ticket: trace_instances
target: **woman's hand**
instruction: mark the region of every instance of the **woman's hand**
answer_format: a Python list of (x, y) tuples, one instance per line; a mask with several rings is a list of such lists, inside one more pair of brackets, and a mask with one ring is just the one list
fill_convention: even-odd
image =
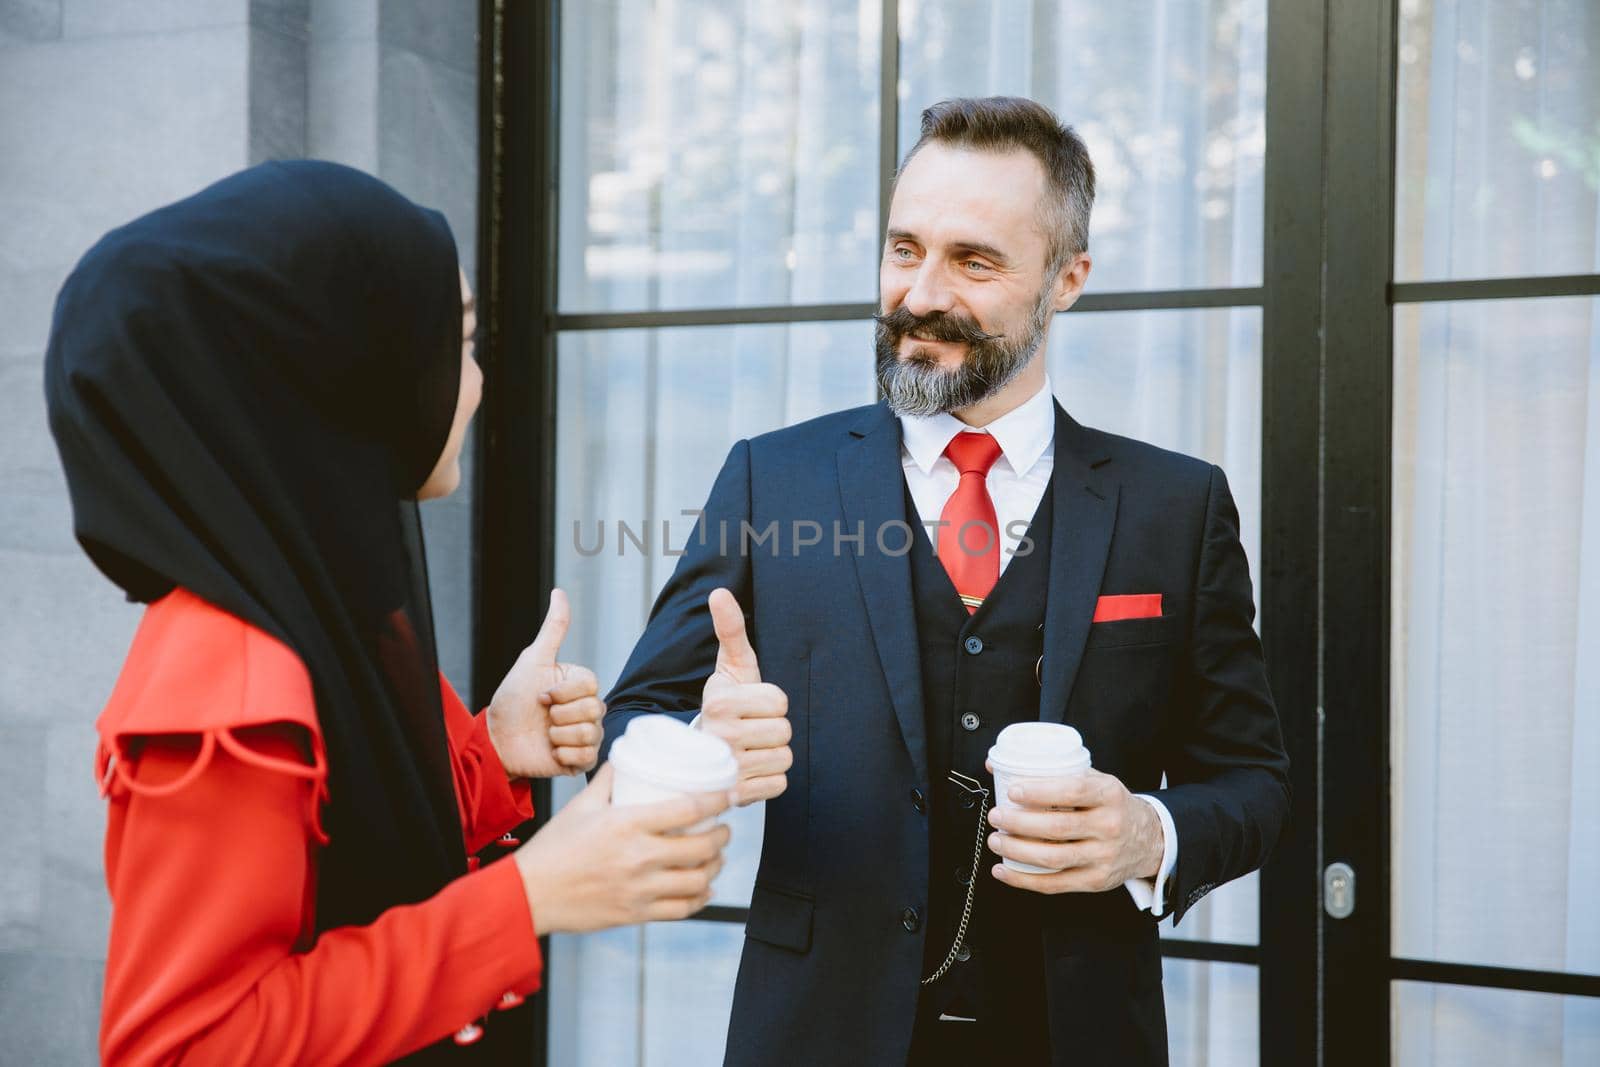
[(495, 693), (487, 710), (489, 735), (510, 778), (545, 778), (586, 772), (596, 764), (602, 733), (600, 722), (606, 709), (597, 696), (597, 681), (592, 671), (582, 666), (557, 662), (556, 658), (570, 622), (570, 611), (564, 591), (553, 589), (548, 614), (533, 642), (523, 651)]
[(585, 790), (571, 800), (515, 854), (537, 933), (578, 933), (649, 921), (685, 919), (709, 903), (712, 881), (723, 866), (722, 853), (731, 833), (723, 824), (694, 835), (680, 832), (727, 809), (731, 798), (725, 793), (696, 794), (647, 805), (611, 807), (612, 767), (607, 763)]

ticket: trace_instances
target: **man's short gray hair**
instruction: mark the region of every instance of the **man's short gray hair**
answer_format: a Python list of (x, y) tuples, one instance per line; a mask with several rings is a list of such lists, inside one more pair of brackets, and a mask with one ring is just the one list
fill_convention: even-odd
[(1047, 237), (1047, 276), (1056, 275), (1074, 256), (1087, 250), (1089, 219), (1095, 193), (1094, 169), (1084, 142), (1070, 126), (1062, 124), (1050, 110), (1028, 98), (1000, 97), (954, 98), (939, 102), (922, 111), (920, 137), (902, 162), (901, 171), (924, 145), (934, 142), (954, 147), (993, 152), (1028, 151), (1040, 162), (1046, 176), (1047, 193), (1040, 207), (1041, 225)]

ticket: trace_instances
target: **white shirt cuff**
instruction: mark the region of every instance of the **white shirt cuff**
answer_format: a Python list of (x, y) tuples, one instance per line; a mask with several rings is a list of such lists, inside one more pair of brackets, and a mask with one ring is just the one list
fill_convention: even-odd
[(1175, 829), (1170, 813), (1163, 803), (1153, 796), (1142, 794), (1133, 794), (1140, 799), (1150, 804), (1157, 814), (1163, 833), (1163, 857), (1156, 877), (1153, 883), (1148, 879), (1138, 878), (1127, 880), (1124, 884), (1138, 908), (1159, 916), (1165, 911), (1166, 884), (1177, 862), (1177, 841)]
[(690, 723), (691, 728), (699, 729), (702, 716), (702, 714), (698, 713)]

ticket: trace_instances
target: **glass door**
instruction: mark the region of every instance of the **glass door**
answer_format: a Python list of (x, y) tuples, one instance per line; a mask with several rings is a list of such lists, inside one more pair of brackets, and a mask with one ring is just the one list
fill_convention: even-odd
[(1588, 0), (1404, 0), (1376, 5), (1327, 5), (1323, 274), (1320, 737), (1318, 1055), (1323, 1064), (1388, 1062), (1403, 1067), (1594, 1063), (1600, 1056), (1600, 930), (1588, 891), (1600, 867), (1600, 337), (1600, 10)]
[(1586, 0), (1408, 0), (1399, 7), (1396, 106), (1390, 667), (1391, 1043), (1395, 1065), (1588, 1064), (1600, 1061), (1600, 932), (1591, 889), (1600, 879), (1600, 297), (1594, 296), (1600, 265), (1600, 9)]

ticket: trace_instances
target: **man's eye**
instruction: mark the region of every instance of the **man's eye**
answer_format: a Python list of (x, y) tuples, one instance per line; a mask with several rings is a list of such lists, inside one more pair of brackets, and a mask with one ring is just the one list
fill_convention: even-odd
[(976, 272), (985, 272), (990, 269), (988, 265), (980, 261), (972, 260), (967, 260), (965, 265), (969, 271)]
[(904, 247), (900, 247), (893, 250), (893, 255), (900, 260), (905, 261), (913, 257), (913, 252), (909, 249)]

